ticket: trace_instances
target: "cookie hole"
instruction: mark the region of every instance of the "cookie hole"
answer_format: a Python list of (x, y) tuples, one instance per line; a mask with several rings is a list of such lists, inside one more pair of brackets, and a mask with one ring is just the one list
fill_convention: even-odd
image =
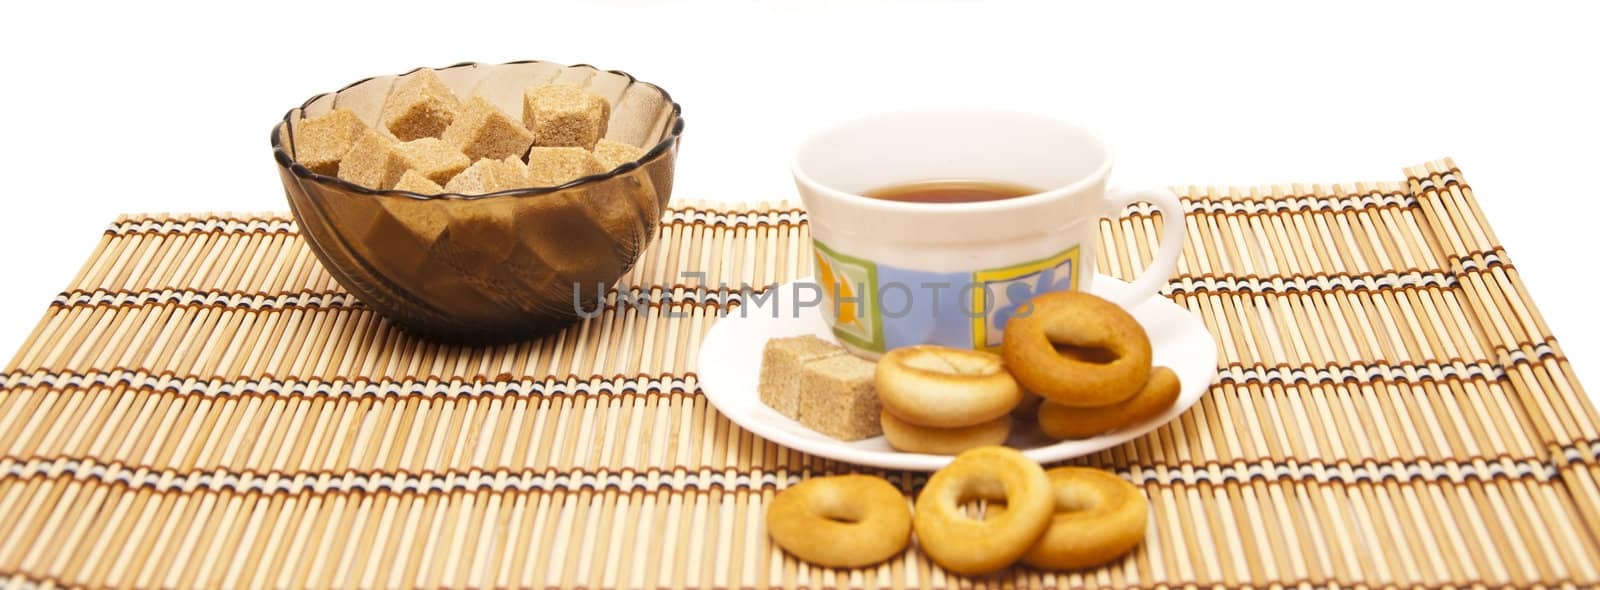
[(1108, 349), (1100, 347), (1091, 347), (1052, 343), (1052, 346), (1058, 354), (1075, 361), (1097, 364), (1110, 364), (1121, 358), (1114, 352)]
[(1007, 510), (1007, 504), (1003, 501), (989, 501), (987, 502), (982, 502), (975, 520), (986, 521), (996, 519)]
[(815, 506), (816, 513), (825, 520), (836, 523), (845, 524), (856, 524), (863, 521), (864, 512), (857, 506), (850, 504), (842, 498), (833, 498), (832, 501), (823, 502)]
[(1007, 496), (1005, 487), (999, 480), (986, 477), (975, 477), (964, 481), (956, 492), (954, 499), (956, 511), (963, 516), (969, 519), (979, 521), (985, 520), (985, 506), (992, 504), (1004, 505)]
[(837, 523), (846, 524), (856, 524), (861, 521), (848, 515), (842, 515), (826, 514), (822, 516), (826, 520)]
[(914, 354), (904, 357), (901, 362), (905, 365), (913, 368), (936, 373), (957, 373), (956, 368), (935, 352), (927, 352), (922, 354)]
[(996, 486), (995, 489), (988, 489), (972, 490), (960, 496), (957, 503), (958, 513), (967, 518), (977, 521), (992, 520), (1005, 511), (1007, 505), (1003, 495), (1003, 488)]
[(959, 506), (959, 513), (964, 517), (977, 521), (985, 521), (992, 520), (1003, 514), (1006, 508), (1006, 503), (1002, 500), (993, 500), (974, 499), (963, 501)]

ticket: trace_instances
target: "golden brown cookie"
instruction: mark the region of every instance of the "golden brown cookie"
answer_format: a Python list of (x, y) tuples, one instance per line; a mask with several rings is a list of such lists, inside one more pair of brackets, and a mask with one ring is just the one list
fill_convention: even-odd
[(991, 421), (965, 427), (949, 428), (935, 428), (920, 426), (906, 422), (885, 411), (880, 417), (883, 434), (890, 446), (900, 451), (944, 455), (954, 455), (971, 448), (1003, 444), (1010, 432), (1011, 416), (1006, 415)]
[(1039, 408), (1038, 421), (1042, 430), (1052, 438), (1087, 438), (1159, 415), (1176, 403), (1181, 391), (1181, 385), (1175, 373), (1167, 367), (1156, 367), (1138, 393), (1128, 400), (1105, 406), (1081, 408), (1067, 406), (1047, 401)]
[[(913, 523), (919, 544), (932, 560), (948, 570), (966, 575), (979, 575), (1005, 568), (1029, 551), (1050, 524), (1050, 516), (1055, 506), (1049, 479), (1038, 464), (1014, 449), (989, 445), (963, 452), (948, 465), (933, 474), (917, 498)], [(992, 518), (977, 520), (962, 514), (960, 504), (973, 498), (1004, 498), (1007, 508)]]
[(1044, 534), (1021, 559), (1025, 564), (1044, 569), (1075, 569), (1104, 564), (1126, 553), (1142, 541), (1148, 516), (1148, 501), (1138, 488), (1108, 471), (1081, 467), (1057, 467), (1046, 472), (1055, 498), (1055, 511)]
[(1103, 406), (1123, 401), (1137, 393), (1150, 374), (1152, 351), (1148, 336), (1138, 321), (1116, 304), (1090, 294), (1072, 291), (1059, 291), (1038, 296), (1031, 300), (1025, 313), (1009, 319), (1004, 332), (1002, 350), (1005, 366), (1024, 388), (1060, 405), (1075, 407)]
[(875, 378), (876, 389), (885, 409), (905, 422), (926, 427), (951, 428), (970, 426), (990, 422), (1009, 413), (1022, 400), (1022, 392), (1016, 381), (1006, 370), (999, 356), (991, 353), (929, 345), (897, 348), (888, 352), (878, 362)]
[(901, 491), (884, 479), (866, 475), (841, 475), (807, 479), (776, 494), (767, 509), (766, 522), (769, 535), (775, 543), (801, 560), (826, 567), (858, 567), (883, 561), (901, 552), (909, 542), (911, 531), (911, 514), (905, 497)]

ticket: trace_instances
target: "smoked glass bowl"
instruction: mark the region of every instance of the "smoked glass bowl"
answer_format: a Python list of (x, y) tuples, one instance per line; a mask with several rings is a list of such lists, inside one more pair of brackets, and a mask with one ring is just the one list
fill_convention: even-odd
[(406, 74), (367, 78), (336, 92), (316, 96), (288, 112), (272, 133), (271, 143), (286, 193), (304, 240), (332, 276), (362, 302), (411, 331), (452, 342), (487, 343), (533, 338), (562, 328), (594, 310), (608, 289), (629, 270), (652, 241), (671, 194), (676, 153), (683, 125), (679, 106), (660, 88), (620, 72), (534, 61), (490, 65), (466, 63), (433, 70), (460, 98), (481, 95), (514, 117), (521, 116), (524, 89), (551, 83), (579, 84), (613, 104), (606, 137), (647, 150), (641, 159), (605, 173), (585, 177), (554, 187), (516, 189), (483, 195), (427, 195), (395, 190), (373, 190), (312, 171), (296, 161), (292, 132), (303, 120), (339, 108), (348, 109), (375, 127), (390, 86)]

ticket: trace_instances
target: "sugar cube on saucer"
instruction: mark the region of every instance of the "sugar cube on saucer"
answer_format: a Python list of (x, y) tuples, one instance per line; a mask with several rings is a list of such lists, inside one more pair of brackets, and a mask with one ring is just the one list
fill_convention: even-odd
[(758, 391), (761, 401), (784, 415), (793, 419), (799, 420), (800, 375), (808, 362), (846, 353), (842, 348), (814, 336), (806, 335), (794, 337), (771, 339), (765, 345), (758, 384)]
[(880, 416), (882, 408), (874, 386), (876, 364), (847, 353), (810, 362), (802, 370), (799, 386), (799, 422), (811, 429), (839, 440), (852, 441), (882, 435)]

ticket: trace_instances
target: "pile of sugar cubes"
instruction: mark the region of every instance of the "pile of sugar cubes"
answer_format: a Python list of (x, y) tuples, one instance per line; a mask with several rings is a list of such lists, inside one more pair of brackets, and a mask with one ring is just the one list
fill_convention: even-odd
[(402, 78), (391, 91), (382, 108), (380, 126), (372, 129), (353, 112), (341, 108), (301, 122), (294, 132), (295, 159), (314, 172), (335, 177), (369, 188), (402, 190), (425, 194), (482, 194), (518, 188), (556, 186), (581, 177), (604, 172), (640, 158), (645, 152), (636, 146), (605, 139), (611, 106), (605, 99), (574, 85), (554, 84), (528, 88), (523, 94), (523, 110), (520, 123), (479, 95), (462, 102), (432, 71), (424, 68)]

